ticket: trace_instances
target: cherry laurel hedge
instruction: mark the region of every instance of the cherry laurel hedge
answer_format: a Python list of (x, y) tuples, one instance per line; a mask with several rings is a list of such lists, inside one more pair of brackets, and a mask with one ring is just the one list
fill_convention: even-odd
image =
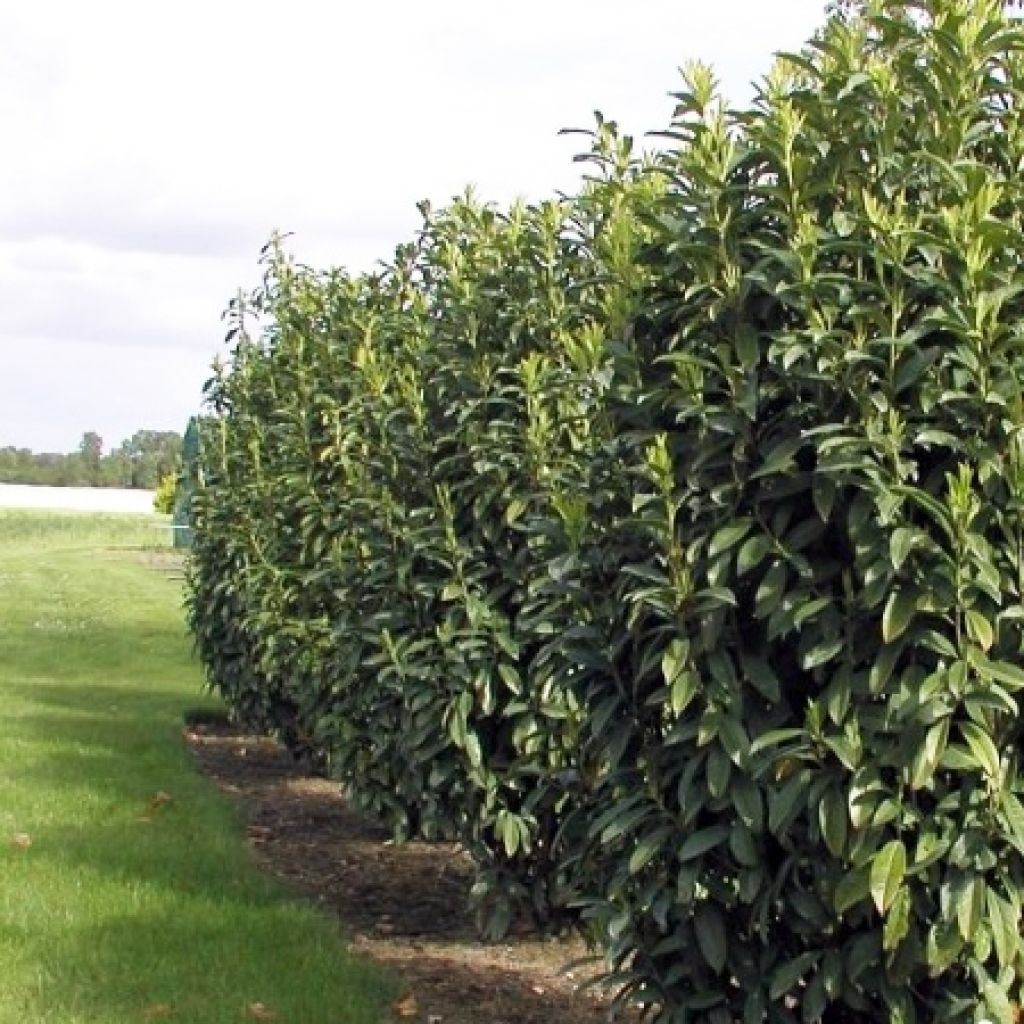
[(547, 925), (577, 924), (602, 946), (620, 999), (670, 1022), (1016, 1022), (1021, 998), (1024, 808), (1019, 710), (1024, 690), (1024, 178), (1024, 31), (992, 0), (881, 0), (857, 17), (832, 21), (801, 54), (781, 57), (749, 110), (727, 110), (706, 68), (690, 67), (663, 153), (641, 160), (611, 122), (598, 121), (579, 195), (500, 211), (466, 196), (437, 211), (423, 204), (423, 229), (378, 273), (357, 276), (296, 266), (272, 243), (261, 288), (231, 306), (230, 356), (208, 387), (189, 585), (190, 622), (211, 682), (241, 717), (327, 767), (358, 803), (407, 835), (457, 837), (478, 865), (474, 897), (487, 932), (498, 936), (524, 911)]

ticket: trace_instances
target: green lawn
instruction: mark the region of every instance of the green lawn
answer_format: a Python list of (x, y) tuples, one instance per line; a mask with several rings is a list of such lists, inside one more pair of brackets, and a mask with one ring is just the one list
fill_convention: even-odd
[[(265, 1018), (285, 1024), (358, 1024), (383, 1020), (392, 986), (377, 970), (349, 956), (335, 925), (255, 871), (243, 840), (241, 824), (223, 797), (195, 771), (181, 737), (183, 711), (203, 704), (199, 676), (182, 623), (180, 584), (144, 563), (139, 548), (162, 541), (157, 519), (0, 511), (0, 1024), (117, 1024), (154, 1020), (218, 1024)], [(158, 792), (174, 798), (150, 814), (151, 801)]]

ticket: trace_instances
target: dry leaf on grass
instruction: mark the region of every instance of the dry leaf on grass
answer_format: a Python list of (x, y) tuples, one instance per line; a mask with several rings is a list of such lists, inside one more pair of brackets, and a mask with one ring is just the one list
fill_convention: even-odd
[(164, 791), (157, 791), (150, 800), (147, 812), (138, 816), (137, 820), (142, 823), (151, 823), (154, 819), (155, 815), (164, 807), (175, 802), (175, 797)]
[(405, 1018), (415, 1017), (418, 1012), (418, 1004), (416, 998), (412, 993), (408, 993), (393, 1004), (392, 1008), (394, 1012), (398, 1017)]
[(167, 1019), (174, 1016), (175, 1011), (172, 1006), (165, 1004), (156, 1004), (145, 1009), (142, 1015), (144, 1020), (154, 1020)]
[(32, 839), (27, 833), (18, 833), (11, 836), (9, 842), (11, 846), (22, 849), (28, 849), (32, 844)]
[(255, 1002), (246, 1005), (245, 1010), (245, 1014), (248, 1019), (260, 1021), (275, 1021), (279, 1017), (276, 1011), (261, 1002)]

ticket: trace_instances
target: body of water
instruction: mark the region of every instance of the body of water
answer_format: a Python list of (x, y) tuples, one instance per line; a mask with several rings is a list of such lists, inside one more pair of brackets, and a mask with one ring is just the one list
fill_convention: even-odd
[(154, 491), (107, 488), (57, 487), (0, 483), (0, 508), (14, 508), (147, 514), (153, 512)]

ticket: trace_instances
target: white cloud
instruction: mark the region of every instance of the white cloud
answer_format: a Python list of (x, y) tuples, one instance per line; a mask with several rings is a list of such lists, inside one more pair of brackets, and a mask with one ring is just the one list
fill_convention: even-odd
[[(373, 4), (184, 0), (168, 7), (127, 0), (43, 0), (0, 6), (0, 115), (5, 131), (4, 187), (0, 196), (0, 438), (41, 448), (72, 446), (107, 413), (106, 380), (118, 379), (121, 392), (112, 400), (133, 429), (147, 426), (162, 402), (163, 375), (146, 374), (147, 359), (168, 368), (174, 351), (191, 376), (191, 389), (175, 385), (179, 422), (196, 406), (206, 363), (218, 348), (220, 310), (237, 288), (257, 281), (256, 252), (275, 228), (295, 233), (291, 244), (301, 259), (366, 269), (416, 229), (416, 200), (442, 202), (472, 182), (486, 198), (538, 197), (572, 187), (579, 170), (570, 160), (581, 141), (556, 135), (560, 127), (589, 127), (596, 107), (637, 135), (667, 126), (679, 64), (698, 57), (714, 63), (730, 97), (744, 99), (748, 82), (767, 70), (773, 49), (798, 46), (820, 21), (823, 0), (792, 0), (780, 6), (757, 0), (720, 0), (713, 5), (657, 0), (523, 0), (513, 5), (464, 0), (387, 0)], [(76, 384), (89, 400), (53, 403), (54, 387), (71, 394)], [(66, 358), (78, 345), (91, 360)], [(46, 374), (31, 371), (45, 359)]]

